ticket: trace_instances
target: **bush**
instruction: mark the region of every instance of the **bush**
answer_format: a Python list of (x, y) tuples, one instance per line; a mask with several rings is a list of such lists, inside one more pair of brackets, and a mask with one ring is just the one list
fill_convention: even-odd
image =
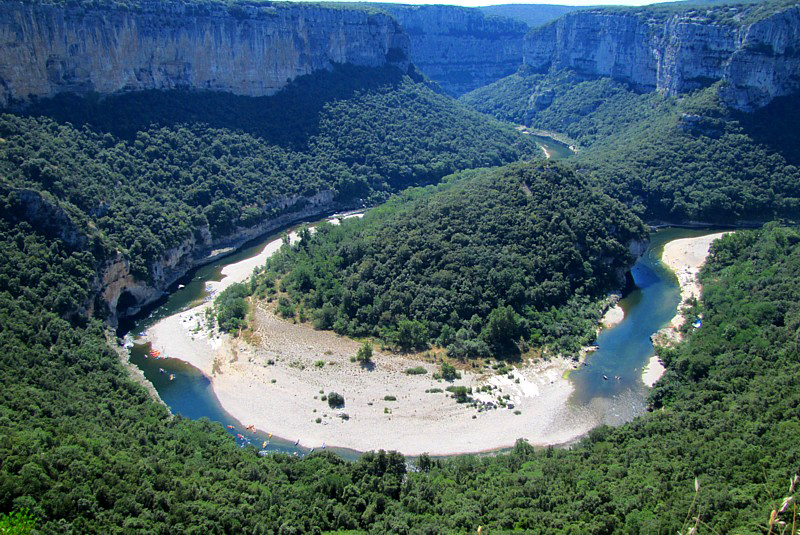
[(362, 346), (359, 349), (356, 355), (356, 360), (363, 365), (367, 365), (371, 362), (373, 351), (372, 345), (368, 342), (364, 342)]
[(421, 366), (416, 366), (418, 367), (408, 368), (405, 372), (406, 374), (411, 375), (418, 375), (427, 374), (427, 370), (425, 367)]
[(458, 403), (465, 403), (471, 400), (469, 396), (472, 392), (468, 387), (464, 386), (450, 386), (445, 389), (449, 392), (451, 392)]
[(220, 293), (214, 301), (217, 320), (220, 330), (227, 332), (235, 331), (246, 325), (245, 319), (248, 309), (246, 298), (250, 293), (249, 287), (242, 283), (235, 283), (230, 286)]
[(396, 396), (392, 395), (388, 395), (384, 396), (384, 401), (396, 401)]
[(294, 306), (290, 300), (285, 297), (280, 297), (277, 308), (277, 313), (282, 317), (287, 319), (294, 318), (296, 313)]
[(345, 400), (343, 396), (335, 392), (330, 392), (327, 396), (327, 402), (331, 408), (338, 408), (344, 406)]
[(455, 367), (448, 363), (442, 362), (440, 370), (439, 377), (447, 381), (452, 381), (456, 379), (460, 379), (461, 377), (460, 373), (456, 371)]

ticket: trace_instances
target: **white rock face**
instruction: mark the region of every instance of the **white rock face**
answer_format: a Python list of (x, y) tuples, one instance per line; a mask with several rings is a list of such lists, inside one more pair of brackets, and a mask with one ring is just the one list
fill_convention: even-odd
[(538, 71), (568, 68), (590, 77), (605, 76), (630, 84), (639, 91), (662, 90), (673, 95), (704, 87), (719, 80), (727, 81), (721, 93), (728, 104), (740, 110), (750, 110), (766, 105), (775, 97), (793, 94), (800, 90), (800, 7), (792, 7), (751, 24), (737, 24), (735, 14), (725, 23), (715, 22), (704, 10), (683, 12), (658, 20), (645, 18), (642, 14), (596, 10), (570, 13), (551, 24), (534, 31), (525, 38), (524, 62)]
[(390, 63), (407, 68), (408, 39), (396, 22), (386, 15), (357, 10), (333, 9), (300, 5), (273, 7), (269, 6), (241, 8), (234, 14), (222, 9), (206, 9), (155, 3), (136, 12), (112, 9), (63, 8), (3, 1), (0, 5), (0, 105), (36, 97), (48, 97), (64, 91), (110, 93), (121, 91), (183, 87), (227, 91), (240, 95), (257, 96), (273, 94), (294, 78), (321, 69), (330, 69), (334, 63), (350, 63), (363, 66), (380, 66)]
[(488, 84), (513, 73), (522, 65), (523, 40), (528, 28), (524, 23), (500, 17), (487, 17), (478, 9), (440, 5), (420, 6), (389, 5), (382, 7), (393, 14), (410, 38), (410, 59), (417, 67), (449, 93), (457, 96)]

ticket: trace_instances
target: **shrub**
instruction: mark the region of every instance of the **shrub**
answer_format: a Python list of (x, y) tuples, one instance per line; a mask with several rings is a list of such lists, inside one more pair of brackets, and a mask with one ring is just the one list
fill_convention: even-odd
[(246, 325), (245, 319), (248, 308), (246, 300), (250, 293), (248, 286), (242, 283), (235, 283), (224, 290), (214, 301), (217, 320), (220, 330), (227, 332), (233, 332)]
[(425, 367), (421, 366), (416, 366), (418, 367), (408, 368), (405, 372), (406, 374), (411, 375), (418, 375), (427, 374), (427, 370)]
[(384, 396), (384, 401), (396, 401), (396, 396), (391, 395), (388, 395)]
[(331, 408), (336, 408), (344, 406), (345, 402), (344, 397), (337, 393), (332, 391), (327, 395), (327, 399), (328, 403)]
[(373, 353), (372, 345), (368, 342), (364, 342), (362, 346), (359, 349), (356, 355), (356, 360), (363, 365), (369, 364), (371, 361)]
[(452, 381), (461, 378), (460, 373), (456, 371), (455, 367), (448, 363), (442, 362), (440, 370), (439, 377), (447, 381)]
[(470, 395), (472, 390), (465, 386), (450, 386), (445, 389), (449, 392), (451, 392), (458, 403), (465, 403), (470, 401), (469, 393)]
[(293, 305), (289, 299), (285, 297), (281, 297), (278, 302), (277, 311), (280, 316), (287, 319), (294, 318), (295, 316), (295, 309)]

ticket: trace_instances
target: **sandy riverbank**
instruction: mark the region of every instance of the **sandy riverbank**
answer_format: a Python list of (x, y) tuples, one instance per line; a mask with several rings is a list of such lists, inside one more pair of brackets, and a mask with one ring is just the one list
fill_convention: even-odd
[[(262, 307), (255, 309), (255, 342), (251, 344), (208, 329), (204, 322), (208, 303), (165, 319), (149, 329), (148, 337), (154, 348), (192, 364), (210, 377), (216, 394), (223, 408), (241, 422), (308, 447), (335, 446), (363, 451), (384, 448), (410, 455), (425, 453), (440, 455), (494, 450), (512, 446), (519, 437), (538, 445), (569, 443), (605, 421), (604, 411), (596, 407), (574, 408), (568, 401), (575, 387), (564, 375), (575, 363), (564, 358), (537, 362), (515, 369), (509, 377), (485, 368), (464, 373), (454, 384), (473, 388), (475, 399), (498, 404), (498, 398), (508, 396), (507, 402), (515, 406), (481, 411), (455, 401), (445, 390), (449, 383), (432, 378), (438, 365), (376, 350), (373, 359), (375, 366), (368, 370), (350, 361), (360, 344), (327, 331), (317, 331), (306, 324), (293, 324), (279, 319)], [(677, 273), (686, 297), (699, 290), (692, 276), (699, 268), (715, 235), (694, 240), (679, 240), (666, 246), (664, 260)], [(208, 284), (218, 291), (245, 278), (281, 245), (279, 240), (268, 244), (257, 257), (225, 267), (223, 281)], [(345, 397), (345, 407), (333, 410), (320, 398), (333, 390)], [(623, 320), (624, 311), (615, 305), (603, 319), (605, 327)], [(649, 365), (642, 379), (651, 385), (660, 375), (657, 361)], [(421, 365), (428, 373), (408, 376), (405, 370)], [(488, 386), (492, 391), (477, 393)]]
[[(440, 455), (494, 450), (512, 446), (517, 439), (524, 438), (537, 445), (566, 443), (583, 435), (599, 423), (591, 412), (573, 409), (567, 402), (574, 388), (564, 374), (575, 366), (571, 360), (559, 358), (526, 365), (507, 375), (498, 375), (488, 368), (464, 373), (453, 384), (474, 388), (476, 399), (497, 404), (498, 398), (507, 396), (514, 408), (499, 408), (481, 411), (456, 402), (445, 390), (451, 383), (433, 379), (438, 365), (375, 350), (373, 369), (365, 369), (350, 360), (360, 345), (356, 342), (327, 331), (317, 331), (305, 324), (294, 324), (280, 320), (260, 306), (256, 311), (256, 343), (250, 344), (207, 328), (205, 319), (208, 303), (164, 319), (149, 329), (147, 338), (156, 350), (194, 365), (210, 378), (222, 407), (241, 422), (308, 447), (319, 447), (324, 444), (360, 450), (391, 449), (410, 455), (425, 453)], [(245, 279), (271, 254), (280, 247), (280, 239), (268, 244), (257, 257), (225, 267), (223, 281), (208, 283), (216, 292)], [(320, 398), (333, 390), (345, 397), (345, 408), (333, 410)], [(423, 365), (429, 373), (418, 375), (406, 375), (405, 369)], [(478, 388), (490, 386), (492, 391), (477, 393)]]
[[(496, 387), (491, 393), (476, 394), (476, 398), (489, 402), (507, 394), (515, 409), (500, 408), (481, 412), (457, 402), (446, 392), (429, 392), (432, 388), (444, 390), (450, 383), (433, 379), (437, 366), (398, 355), (374, 352), (374, 369), (368, 370), (349, 360), (359, 347), (358, 343), (326, 331), (316, 331), (308, 325), (296, 325), (278, 319), (271, 313), (260, 308), (256, 312), (257, 334), (261, 342), (254, 346), (226, 336), (219, 342), (192, 333), (197, 311), (189, 311), (161, 322), (149, 331), (154, 347), (171, 355), (179, 355), (212, 378), (215, 392), (224, 409), (244, 423), (309, 447), (319, 447), (324, 444), (361, 450), (391, 449), (412, 455), (425, 452), (436, 455), (483, 451), (509, 447), (519, 438), (526, 438), (533, 444), (556, 444), (570, 441), (588, 432), (597, 422), (566, 405), (573, 387), (563, 376), (573, 363), (563, 359), (541, 362), (515, 370), (512, 377), (490, 373), (463, 373), (453, 384), (477, 388), (484, 385)], [(345, 397), (345, 408), (333, 410), (320, 397), (334, 390)], [(423, 365), (429, 372), (423, 375), (406, 375), (405, 369)]]
[(609, 308), (601, 319), (600, 323), (601, 327), (605, 328), (609, 328), (613, 327), (617, 325), (623, 321), (625, 317), (625, 313), (623, 308), (617, 303), (613, 306)]
[(652, 355), (648, 362), (642, 369), (642, 380), (645, 385), (652, 388), (658, 380), (662, 377), (666, 370), (663, 364), (657, 355)]
[[(684, 304), (688, 299), (695, 298), (699, 299), (702, 289), (697, 279), (697, 275), (705, 262), (710, 250), (712, 242), (728, 233), (722, 232), (698, 237), (673, 240), (664, 246), (661, 259), (666, 266), (676, 274), (680, 288), (680, 302), (676, 314), (667, 326), (654, 335), (654, 341), (659, 344), (674, 344), (681, 340), (679, 329), (685, 321), (683, 310)], [(646, 385), (651, 386), (663, 375), (665, 369), (657, 356), (653, 356), (642, 371), (642, 380)]]

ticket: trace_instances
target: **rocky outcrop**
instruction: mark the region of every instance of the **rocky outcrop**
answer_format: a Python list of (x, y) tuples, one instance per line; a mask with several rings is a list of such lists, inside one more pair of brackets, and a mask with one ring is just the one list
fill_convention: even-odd
[(706, 10), (688, 10), (672, 14), (666, 14), (644, 10), (596, 10), (571, 13), (547, 26), (532, 31), (525, 39), (525, 63), (537, 71), (569, 69), (588, 77), (606, 76), (628, 84), (640, 91), (662, 90), (670, 94), (677, 94), (704, 87), (721, 80), (725, 81), (721, 93), (726, 102), (734, 108), (747, 111), (766, 105), (775, 97), (792, 94), (800, 90), (800, 7), (791, 7), (752, 22), (746, 22), (753, 7), (727, 6)]
[(47, 237), (61, 240), (70, 249), (82, 249), (87, 245), (88, 239), (84, 232), (70, 217), (57, 201), (46, 194), (28, 188), (12, 188), (0, 187), (0, 193), (8, 196), (8, 208), (11, 221), (25, 221)]
[(408, 38), (389, 15), (354, 9), (336, 9), (298, 4), (235, 4), (230, 8), (163, 2), (143, 3), (138, 10), (69, 8), (8, 1), (0, 3), (0, 106), (37, 97), (49, 97), (61, 92), (96, 92), (104, 94), (122, 91), (184, 87), (226, 91), (241, 95), (258, 96), (273, 94), (294, 78), (321, 69), (330, 69), (334, 63), (349, 63), (362, 66), (381, 66), (391, 63), (403, 69), (407, 68)]
[(410, 59), (423, 73), (436, 82), (448, 93), (458, 96), (511, 74), (522, 65), (522, 46), (527, 27), (524, 23), (504, 18), (487, 16), (477, 9), (452, 6), (419, 6), (391, 5), (380, 7), (395, 16), (410, 39)]
[(279, 213), (274, 217), (266, 217), (259, 223), (251, 227), (241, 228), (227, 236), (214, 238), (207, 227), (199, 228), (181, 244), (166, 251), (159, 260), (150, 266), (150, 281), (139, 280), (132, 274), (129, 259), (119, 252), (101, 268), (95, 282), (95, 292), (108, 309), (109, 322), (115, 326), (118, 319), (137, 314), (142, 308), (158, 300), (167, 288), (190, 270), (229, 253), (251, 240), (297, 222), (306, 220), (348, 207), (335, 202), (333, 191), (326, 190), (311, 196), (284, 197), (264, 207), (263, 213)]

